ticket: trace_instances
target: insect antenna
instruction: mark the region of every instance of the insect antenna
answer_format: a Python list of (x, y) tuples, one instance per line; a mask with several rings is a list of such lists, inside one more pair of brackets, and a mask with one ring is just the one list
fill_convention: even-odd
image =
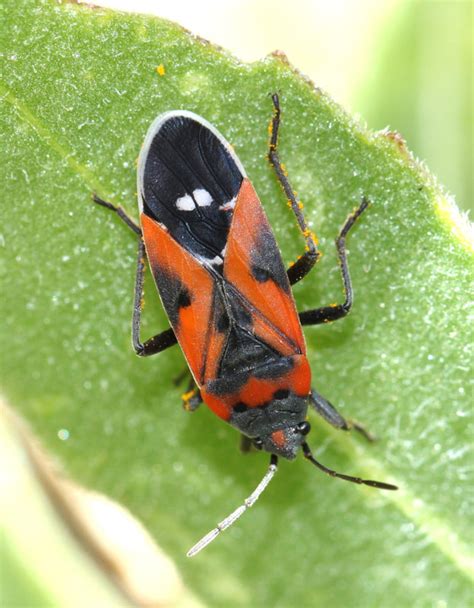
[(382, 482), (371, 480), (367, 480), (339, 473), (327, 467), (316, 460), (312, 454), (310, 449), (307, 443), (303, 443), (302, 446), (304, 457), (306, 458), (322, 471), (331, 476), (355, 483), (362, 484), (381, 489), (390, 490), (396, 490), (399, 488), (394, 485)]
[(277, 470), (277, 464), (278, 460), (277, 456), (272, 454), (270, 460), (270, 464), (267, 471), (262, 479), (250, 496), (246, 498), (242, 505), (236, 509), (200, 540), (187, 552), (187, 557), (192, 557), (198, 553), (214, 540), (222, 531), (229, 527), (249, 508), (254, 504), (270, 482)]

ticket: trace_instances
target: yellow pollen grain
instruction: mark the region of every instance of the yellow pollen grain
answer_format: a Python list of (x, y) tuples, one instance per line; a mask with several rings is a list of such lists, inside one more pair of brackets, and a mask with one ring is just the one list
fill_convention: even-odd
[(156, 67), (156, 72), (157, 72), (159, 76), (164, 76), (166, 72), (163, 64), (161, 64)]

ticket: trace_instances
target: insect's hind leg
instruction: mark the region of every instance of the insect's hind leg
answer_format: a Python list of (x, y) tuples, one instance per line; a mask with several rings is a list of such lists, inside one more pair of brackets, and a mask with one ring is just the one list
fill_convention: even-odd
[(309, 397), (309, 403), (315, 410), (319, 414), (330, 424), (335, 428), (347, 431), (354, 429), (363, 435), (367, 440), (372, 442), (376, 440), (376, 437), (372, 434), (361, 424), (353, 420), (348, 420), (343, 417), (331, 403), (313, 389), (312, 390)]
[(344, 317), (350, 312), (353, 302), (353, 297), (352, 284), (347, 261), (346, 244), (346, 238), (348, 233), (362, 213), (365, 211), (369, 204), (368, 199), (364, 197), (359, 207), (351, 214), (348, 217), (342, 228), (336, 241), (337, 250), (342, 277), (345, 296), (345, 301), (341, 304), (336, 304), (307, 311), (300, 312), (299, 317), (302, 325), (314, 325), (334, 321)]
[(142, 308), (144, 276), (146, 253), (142, 237), (142, 232), (140, 228), (126, 213), (122, 208), (104, 200), (99, 197), (94, 193), (92, 196), (94, 202), (116, 213), (127, 226), (139, 237), (138, 242), (138, 250), (136, 274), (134, 293), (134, 302), (132, 322), (132, 341), (134, 349), (137, 355), (145, 357), (156, 354), (177, 343), (176, 336), (171, 328), (163, 331), (142, 343), (140, 339), (141, 316)]
[(303, 206), (290, 184), (285, 170), (281, 162), (277, 151), (279, 127), (281, 119), (279, 96), (275, 92), (272, 96), (274, 111), (270, 127), (270, 140), (269, 145), (268, 158), (274, 169), (277, 177), (285, 193), (289, 205), (296, 217), (299, 228), (306, 242), (306, 248), (305, 252), (295, 263), (291, 265), (287, 272), (289, 280), (292, 285), (299, 281), (306, 276), (318, 260), (320, 256), (317, 246), (317, 241), (316, 237), (309, 229), (302, 210)]

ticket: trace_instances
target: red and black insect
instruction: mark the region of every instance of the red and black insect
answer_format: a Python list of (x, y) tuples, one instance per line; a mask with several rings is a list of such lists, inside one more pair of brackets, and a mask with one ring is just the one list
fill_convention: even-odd
[[(179, 342), (193, 378), (188, 391), (183, 397), (186, 409), (195, 409), (201, 401), (242, 434), (244, 450), (253, 446), (271, 453), (269, 469), (253, 493), (230, 515), (188, 552), (190, 556), (201, 550), (255, 502), (275, 473), (279, 456), (293, 460), (301, 447), (305, 457), (325, 473), (353, 482), (387, 490), (397, 489), (393, 485), (340, 474), (324, 466), (314, 458), (306, 441), (310, 429), (307, 414), (309, 404), (334, 427), (345, 430), (355, 428), (370, 438), (364, 428), (343, 418), (334, 407), (311, 387), (311, 373), (301, 326), (335, 321), (347, 315), (352, 305), (352, 287), (346, 258), (345, 239), (352, 226), (368, 205), (367, 199), (348, 217), (336, 241), (345, 293), (344, 303), (297, 313), (290, 286), (304, 278), (319, 258), (316, 240), (308, 228), (299, 202), (280, 163), (277, 148), (280, 114), (279, 97), (275, 94), (268, 156), (294, 213), (306, 243), (305, 253), (286, 271), (273, 234), (258, 197), (239, 160), (226, 140), (204, 119), (188, 111), (172, 111), (159, 116), (150, 127), (140, 154), (138, 169), (138, 193), (141, 228), (122, 209), (93, 195), (96, 202), (114, 211), (139, 237), (137, 268), (132, 326), (133, 347), (139, 356), (154, 355)], [(171, 327), (143, 343), (140, 339), (141, 307), (145, 258), (149, 264)]]

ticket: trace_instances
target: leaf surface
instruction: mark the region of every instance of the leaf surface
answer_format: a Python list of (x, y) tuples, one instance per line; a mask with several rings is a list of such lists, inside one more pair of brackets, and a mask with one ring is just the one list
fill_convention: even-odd
[[(428, 171), (414, 161), (401, 140), (366, 130), (276, 55), (249, 66), (164, 20), (47, 1), (4, 3), (1, 122), (3, 135), (2, 276), (2, 386), (5, 393), (72, 477), (128, 506), (176, 561), (188, 587), (208, 606), (463, 606), (472, 598), (471, 513), (472, 420), (469, 416), (472, 336), (467, 313), (472, 277), (472, 254), (462, 219)], [(333, 240), (346, 216), (365, 194), (373, 203), (349, 239), (350, 265), (355, 292), (354, 311), (343, 322), (305, 330), (316, 388), (347, 415), (365, 423), (381, 440), (369, 446), (360, 437), (334, 431), (313, 415), (310, 442), (319, 460), (339, 471), (398, 483), (399, 493), (384, 493), (327, 478), (301, 459), (281, 464), (279, 473), (257, 505), (198, 558), (187, 560), (185, 550), (247, 497), (268, 464), (263, 454), (239, 455), (237, 434), (204, 408), (190, 415), (180, 408), (180, 390), (171, 382), (185, 364), (177, 347), (150, 360), (137, 359), (129, 344), (136, 241), (116, 218), (91, 203), (91, 191), (122, 205), (136, 218), (136, 160), (147, 128), (159, 113), (174, 109), (193, 110), (214, 124), (235, 147), (265, 206), (287, 263), (303, 252), (303, 243), (266, 159), (272, 92), (280, 92), (283, 111), (280, 153), (325, 255), (311, 275), (294, 289), (300, 310), (342, 300), (342, 293)], [(150, 279), (146, 286), (145, 337), (168, 326)]]

